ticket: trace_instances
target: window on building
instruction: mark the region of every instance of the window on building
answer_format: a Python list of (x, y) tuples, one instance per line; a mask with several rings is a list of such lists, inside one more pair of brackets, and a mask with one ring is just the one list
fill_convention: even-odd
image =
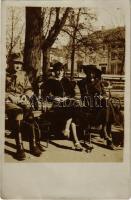
[(111, 74), (115, 74), (116, 68), (116, 63), (112, 63), (111, 66)]
[(117, 58), (117, 53), (115, 52), (111, 52), (111, 60), (116, 60)]
[(111, 44), (111, 48), (115, 49), (114, 48), (117, 46), (115, 44)]
[(123, 52), (119, 52), (118, 57), (118, 59), (122, 61), (123, 59), (123, 55), (124, 57)]
[(122, 74), (123, 70), (123, 68), (122, 63), (118, 63), (117, 66), (117, 72), (118, 74)]
[(84, 63), (81, 61), (77, 61), (77, 72), (82, 72), (82, 66), (80, 66)]
[(104, 56), (101, 60), (101, 62), (106, 63), (107, 62), (107, 58), (105, 57)]
[(105, 45), (103, 45), (103, 49), (105, 52)]

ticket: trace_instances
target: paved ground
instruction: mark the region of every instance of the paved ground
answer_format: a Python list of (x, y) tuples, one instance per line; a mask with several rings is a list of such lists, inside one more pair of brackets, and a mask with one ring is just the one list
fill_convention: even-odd
[[(71, 141), (63, 139), (60, 140), (52, 139), (47, 149), (46, 147), (45, 147), (45, 151), (41, 156), (42, 157), (35, 157), (29, 154), (29, 149), (28, 142), (24, 141), (24, 147), (26, 151), (26, 153), (27, 159), (23, 161), (18, 161), (14, 158), (16, 149), (15, 143), (14, 139), (13, 139), (6, 137), (5, 140), (5, 161), (8, 162), (23, 162), (21, 163), (30, 162), (122, 162), (123, 158), (123, 149), (122, 147), (118, 146), (116, 151), (110, 150), (106, 148), (104, 140), (100, 138), (98, 134), (94, 133), (92, 139), (94, 149), (93, 149), (91, 153), (87, 153), (86, 148), (86, 146), (82, 152), (75, 151), (73, 148), (73, 144)], [(113, 130), (113, 135), (114, 141), (116, 140), (117, 142), (117, 146), (122, 141), (123, 137), (123, 133), (120, 127), (114, 127)], [(45, 146), (47, 142), (42, 141), (41, 143)]]

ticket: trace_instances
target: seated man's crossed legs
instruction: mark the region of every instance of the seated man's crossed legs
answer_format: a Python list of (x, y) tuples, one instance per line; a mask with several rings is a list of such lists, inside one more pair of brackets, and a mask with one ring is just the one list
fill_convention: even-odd
[[(24, 117), (24, 113), (23, 109), (19, 106), (13, 103), (6, 103), (6, 113), (7, 115), (9, 120), (11, 120), (12, 124), (10, 125), (12, 125), (11, 129), (14, 135), (16, 144), (16, 149), (17, 149), (16, 153), (16, 157), (18, 160), (22, 160), (26, 159), (26, 156), (23, 144), (23, 136), (22, 131), (23, 123), (25, 122), (28, 128), (26, 129), (27, 131), (27, 133), (26, 133), (29, 140), (29, 143), (30, 153), (34, 155), (35, 156), (39, 157), (41, 155), (42, 151), (42, 149), (40, 145), (40, 133), (39, 135), (37, 130), (36, 132), (36, 128), (35, 121), (31, 112), (28, 114), (28, 118), (27, 115), (25, 120)], [(26, 113), (28, 112), (27, 110)]]

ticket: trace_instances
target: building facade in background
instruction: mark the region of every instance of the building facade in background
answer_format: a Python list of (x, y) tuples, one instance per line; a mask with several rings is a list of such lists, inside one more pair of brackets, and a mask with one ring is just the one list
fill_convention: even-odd
[[(75, 72), (79, 72), (78, 73), (82, 71), (81, 66), (83, 64), (93, 64), (97, 65), (98, 68), (102, 70), (104, 74), (114, 74), (123, 75), (125, 71), (125, 28), (123, 27), (119, 27), (112, 29), (105, 30), (103, 26), (101, 31), (97, 31), (95, 32), (90, 35), (83, 38), (82, 44), (80, 50), (77, 50), (75, 58), (75, 64), (74, 68)], [(70, 71), (70, 60), (68, 63), (68, 68)]]
[[(74, 74), (78, 74), (82, 72), (81, 64), (93, 64), (103, 71), (104, 74), (113, 74), (124, 75), (125, 69), (125, 28), (123, 27), (119, 27), (112, 29), (106, 29), (105, 30), (103, 26), (102, 29), (98, 31), (96, 31), (90, 35), (84, 37), (80, 43), (80, 48), (78, 48), (75, 54), (74, 65)], [(59, 48), (57, 47), (52, 47), (49, 53), (49, 61), (50, 65), (55, 63), (56, 62), (61, 62), (67, 66), (67, 71), (71, 72), (71, 65), (70, 50), (67, 46), (63, 46)], [(20, 54), (21, 57), (23, 57), (23, 53), (24, 45), (21, 41), (16, 46), (14, 50), (15, 55), (16, 54)], [(40, 66), (42, 69), (42, 62), (41, 60), (41, 66)]]

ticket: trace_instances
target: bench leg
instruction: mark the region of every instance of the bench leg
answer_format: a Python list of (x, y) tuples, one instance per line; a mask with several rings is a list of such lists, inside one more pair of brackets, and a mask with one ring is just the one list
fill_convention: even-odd
[(51, 127), (47, 126), (47, 135), (46, 148), (48, 148), (50, 139), (50, 128)]

